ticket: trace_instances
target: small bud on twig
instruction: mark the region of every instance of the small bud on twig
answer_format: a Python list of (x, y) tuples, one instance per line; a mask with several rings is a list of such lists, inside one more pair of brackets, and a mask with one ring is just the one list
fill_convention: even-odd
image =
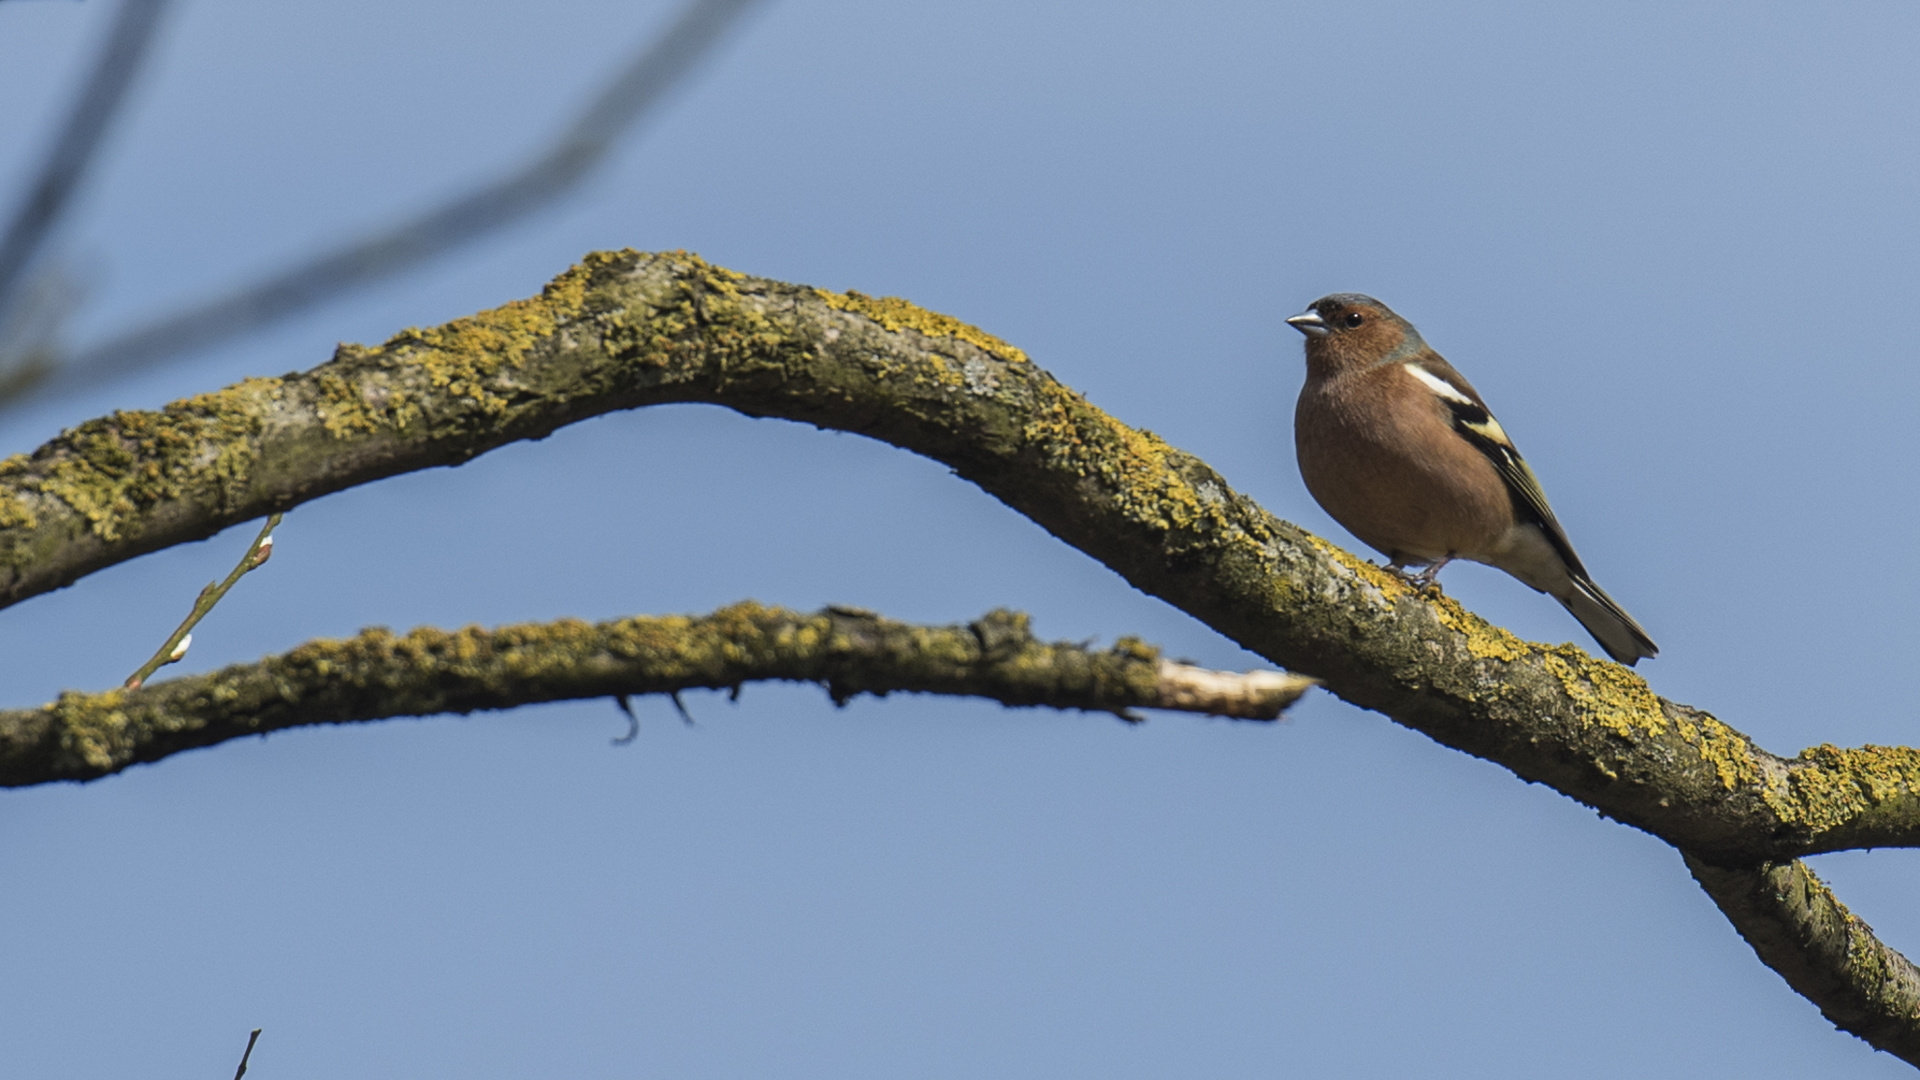
[(277, 513), (270, 515), (248, 550), (223, 581), (210, 583), (202, 589), (191, 611), (174, 632), (179, 640), (170, 646), (165, 643), (152, 657), (127, 679), (124, 685), (129, 689), (138, 689), (148, 677), (164, 665), (177, 662), (184, 658), (192, 642), (191, 629), (212, 610), (241, 577), (267, 561), (273, 544), (272, 533), (285, 515)]

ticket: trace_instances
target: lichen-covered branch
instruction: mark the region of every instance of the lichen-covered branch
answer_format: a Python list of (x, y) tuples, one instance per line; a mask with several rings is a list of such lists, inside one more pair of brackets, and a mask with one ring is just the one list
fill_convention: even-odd
[(687, 255), (593, 254), (536, 297), (429, 330), (407, 330), (377, 349), (343, 345), (332, 361), (303, 374), (252, 380), (153, 412), (124, 412), (79, 426), (29, 456), (0, 462), (0, 602), (14, 602), (143, 552), (206, 536), (228, 525), (392, 474), (451, 463), (604, 411), (665, 402), (707, 402), (869, 435), (934, 458), (1126, 577), (1280, 665), (1320, 676), (1335, 693), (1728, 866), (1858, 846), (1920, 844), (1920, 754), (1904, 748), (1816, 749), (1790, 761), (1770, 754), (1709, 714), (1658, 698), (1639, 675), (1570, 647), (1528, 644), (1263, 511), (1200, 461), (1103, 413), (999, 339), (908, 303), (747, 278)]
[(1007, 344), (973, 327), (904, 302), (749, 278), (685, 254), (593, 254), (535, 297), (428, 330), (406, 330), (378, 348), (343, 345), (332, 361), (305, 373), (250, 381), (155, 412), (119, 413), (75, 428), (31, 455), (0, 462), (0, 604), (56, 588), (98, 568), (387, 475), (464, 461), (493, 447), (610, 410), (670, 402), (702, 402), (868, 435), (937, 460), (1131, 581), (1279, 665), (1319, 677), (1337, 695), (1664, 838), (1707, 866), (1749, 866), (1844, 848), (1920, 845), (1920, 750), (1817, 747), (1789, 760), (1770, 754), (1709, 713), (1659, 698), (1638, 674), (1572, 647), (1528, 643), (1262, 510), (1201, 461), (1105, 414)]
[(1798, 861), (1734, 869), (1716, 867), (1688, 855), (1688, 869), (1764, 963), (1780, 974), (1794, 990), (1814, 1003), (1830, 1022), (1913, 1065), (1920, 1066), (1920, 968), (1877, 939), (1867, 924), (1851, 913), (1804, 864)]
[(375, 628), (348, 639), (313, 641), (281, 656), (132, 690), (68, 694), (41, 708), (0, 712), (0, 786), (92, 779), (184, 750), (291, 727), (508, 708), (535, 702), (729, 688), (764, 679), (820, 683), (837, 700), (902, 691), (985, 697), (1005, 704), (1126, 713), (1133, 708), (1167, 709), (1242, 719), (1271, 720), (1315, 683), (1309, 678), (1277, 672), (1215, 673), (1164, 660), (1153, 647), (1128, 637), (1106, 650), (1034, 639), (1026, 615), (998, 610), (968, 625), (931, 627), (905, 624), (845, 608), (804, 614), (744, 602), (701, 617), (636, 617), (595, 624), (576, 620), (449, 632), (424, 627), (401, 636)]

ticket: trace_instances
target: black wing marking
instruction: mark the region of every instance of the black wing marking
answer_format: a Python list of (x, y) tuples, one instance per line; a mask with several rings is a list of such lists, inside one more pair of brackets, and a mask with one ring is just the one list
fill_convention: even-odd
[(1587, 573), (1551, 509), (1537, 479), (1498, 423), (1484, 407), (1470, 400), (1440, 397), (1452, 414), (1454, 430), (1490, 460), (1508, 488), (1516, 510), (1522, 518), (1536, 523), (1576, 578), (1587, 578)]

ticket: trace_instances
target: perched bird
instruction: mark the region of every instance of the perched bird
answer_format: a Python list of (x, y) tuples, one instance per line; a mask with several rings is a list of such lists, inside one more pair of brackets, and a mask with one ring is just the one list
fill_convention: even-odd
[(1331, 516), (1360, 540), (1386, 555), (1392, 568), (1426, 567), (1414, 580), (1425, 585), (1453, 558), (1494, 566), (1560, 601), (1614, 659), (1629, 666), (1658, 652), (1645, 631), (1591, 579), (1548, 504), (1538, 481), (1478, 393), (1407, 321), (1376, 300), (1361, 294), (1333, 294), (1286, 321), (1305, 335), (1307, 377), (1296, 407), (1295, 432), (1299, 468), (1310, 493)]

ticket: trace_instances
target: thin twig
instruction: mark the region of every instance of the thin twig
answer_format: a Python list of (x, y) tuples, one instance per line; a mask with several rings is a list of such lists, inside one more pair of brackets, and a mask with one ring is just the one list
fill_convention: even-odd
[(629, 724), (629, 729), (624, 735), (615, 737), (610, 740), (613, 745), (622, 746), (630, 744), (637, 739), (639, 732), (639, 720), (632, 706), (629, 694), (616, 694), (613, 699), (619, 709), (623, 713)]
[(254, 1029), (250, 1035), (248, 1043), (233, 1080), (240, 1080), (246, 1073), (251, 1052), (257, 1040), (261, 1033), (262, 1029)]
[[(122, 334), (80, 352), (37, 389), (110, 377), (271, 324), (348, 290), (405, 270), (528, 214), (571, 190), (608, 154), (618, 137), (652, 110), (710, 52), (730, 26), (758, 0), (693, 0), (667, 30), (640, 51), (544, 154), (526, 166), (394, 228), (325, 253), (237, 291)], [(0, 405), (19, 400), (0, 396)]]
[(223, 581), (208, 584), (200, 593), (191, 612), (154, 655), (125, 681), (125, 688), (137, 689), (160, 667), (183, 659), (191, 642), (191, 631), (218, 603), (245, 574), (263, 565), (271, 555), (273, 531), (285, 515), (276, 513), (269, 516), (264, 526), (240, 561)]
[(106, 131), (126, 100), (126, 94), (147, 53), (167, 0), (124, 0), (87, 81), (35, 181), (16, 210), (0, 243), (0, 319), (6, 318), (23, 277), (80, 185)]

